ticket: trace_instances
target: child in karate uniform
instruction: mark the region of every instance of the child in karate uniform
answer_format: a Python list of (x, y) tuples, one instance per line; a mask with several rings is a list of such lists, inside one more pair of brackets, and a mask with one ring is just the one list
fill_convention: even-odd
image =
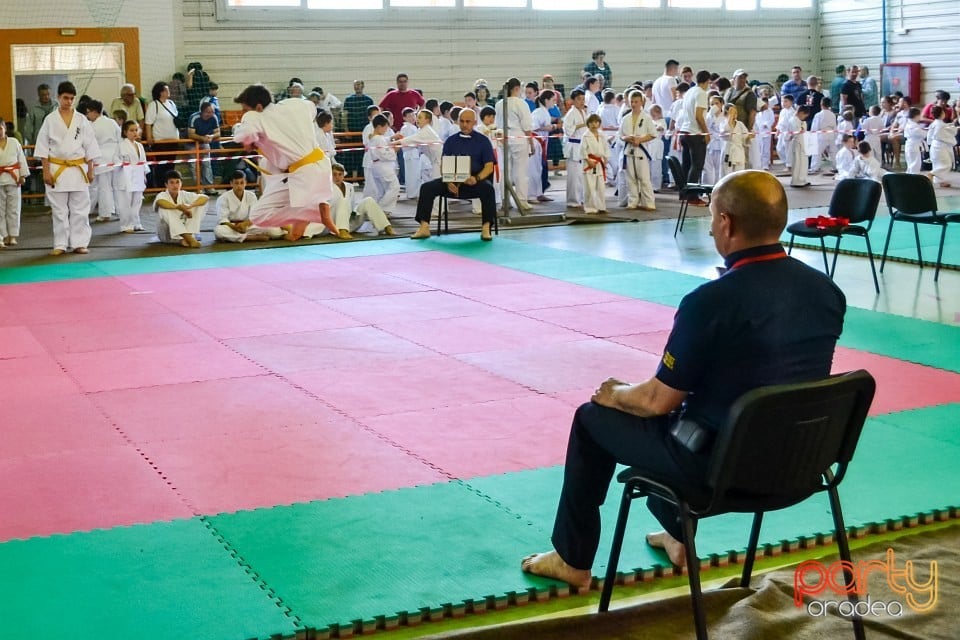
[[(420, 163), (421, 149), (414, 143), (401, 142), (403, 148), (402, 152), (405, 180), (405, 193), (407, 199), (414, 199), (418, 197), (421, 183)], [(416, 111), (410, 107), (405, 107), (402, 112), (403, 124), (399, 130), (400, 140), (405, 141), (419, 133)]]
[(214, 230), (214, 234), (217, 240), (224, 242), (233, 242), (237, 243), (259, 241), (283, 238), (286, 233), (278, 227), (263, 229), (254, 227), (249, 218), (250, 212), (257, 201), (256, 195), (251, 191), (246, 190), (246, 178), (244, 172), (238, 170), (233, 173), (230, 180), (231, 189), (219, 196), (217, 203), (218, 223)]
[(386, 214), (373, 198), (365, 197), (354, 205), (355, 197), (354, 186), (344, 180), (345, 176), (345, 168), (336, 162), (332, 165), (333, 197), (330, 202), (340, 239), (352, 239), (351, 232), (363, 231), (363, 227), (370, 223), (377, 232), (390, 236), (396, 235)]
[(475, 131), (478, 131), (487, 136), (493, 146), (495, 162), (493, 180), (496, 196), (496, 200), (498, 204), (502, 202), (503, 184), (501, 173), (499, 169), (499, 162), (503, 155), (501, 133), (496, 127), (496, 112), (494, 108), (489, 106), (484, 106), (480, 111), (479, 124), (475, 126)]
[[(610, 89), (605, 89), (602, 94), (603, 101), (596, 113), (601, 117), (601, 130), (605, 132), (611, 142), (612, 147), (607, 169), (607, 186), (614, 186), (617, 178), (622, 150), (622, 144), (619, 144), (620, 107), (615, 103), (616, 93)], [(659, 183), (654, 182), (655, 186), (659, 188)]]
[(863, 141), (858, 144), (859, 155), (854, 163), (851, 177), (856, 178), (869, 179), (881, 183), (883, 175), (888, 173), (882, 169), (880, 161), (875, 156), (869, 142)]
[(840, 180), (853, 177), (854, 167), (856, 159), (856, 138), (852, 133), (843, 134), (842, 144), (836, 155), (836, 174), (835, 179)]
[(780, 112), (777, 127), (777, 138), (776, 149), (778, 156), (784, 163), (787, 169), (792, 169), (793, 165), (793, 158), (792, 151), (793, 147), (789, 145), (789, 141), (795, 138), (795, 135), (798, 130), (799, 122), (796, 118), (796, 111), (793, 106), (794, 100), (791, 95), (786, 94), (782, 96), (782, 108)]
[(651, 158), (650, 165), (651, 183), (655, 193), (659, 191), (663, 183), (662, 168), (662, 163), (664, 152), (664, 146), (663, 137), (667, 128), (666, 122), (663, 117), (662, 110), (659, 105), (653, 104), (649, 111), (650, 116), (653, 121), (657, 134), (654, 139), (644, 144), (648, 151)]
[(903, 131), (905, 142), (905, 150), (906, 172), (919, 175), (922, 170), (922, 146), (925, 141), (927, 133), (921, 123), (921, 110), (916, 107), (911, 107), (908, 112), (908, 118), (904, 126)]
[(335, 138), (333, 134), (333, 115), (326, 111), (320, 111), (317, 116), (315, 121), (316, 127), (316, 142), (318, 146), (333, 163), (336, 153), (337, 155)]
[(364, 182), (363, 195), (372, 197), (377, 194), (373, 172), (373, 158), (369, 148), (369, 141), (374, 132), (372, 122), (373, 118), (380, 114), (379, 106), (372, 105), (367, 108), (368, 123), (364, 128), (361, 134), (361, 139), (364, 150), (364, 154), (362, 164), (364, 175)]
[(16, 139), (7, 136), (5, 121), (0, 117), (0, 248), (16, 245), (20, 230), (21, 202), (21, 188), (30, 172), (24, 152), (20, 144)]
[(591, 114), (587, 119), (588, 132), (582, 136), (581, 149), (583, 157), (584, 185), (585, 189), (584, 202), (584, 213), (606, 213), (606, 178), (605, 174), (610, 156), (610, 147), (608, 139), (601, 128), (603, 122), (598, 114)]
[(583, 186), (582, 153), (580, 148), (581, 137), (587, 130), (586, 119), (589, 115), (585, 106), (585, 94), (583, 90), (574, 89), (571, 93), (572, 105), (565, 115), (563, 121), (564, 139), (564, 155), (567, 161), (566, 200), (567, 207), (576, 208), (582, 208), (583, 194)]
[(772, 135), (775, 118), (775, 114), (770, 106), (768, 97), (762, 97), (758, 102), (758, 110), (754, 122), (754, 131), (759, 139), (759, 168), (765, 171), (769, 171), (771, 167), (771, 157)]
[(531, 119), (534, 135), (534, 154), (530, 156), (528, 169), (529, 181), (529, 188), (528, 195), (529, 201), (544, 202), (552, 200), (544, 194), (543, 185), (543, 176), (546, 170), (548, 140), (553, 128), (552, 118), (550, 111), (556, 103), (556, 93), (550, 89), (540, 92), (536, 99), (537, 107), (531, 114)]
[(723, 139), (722, 155), (723, 159), (723, 175), (738, 171), (744, 170), (746, 166), (746, 146), (748, 141), (752, 136), (744, 123), (738, 120), (738, 108), (733, 104), (727, 104), (724, 108), (725, 119), (721, 128)]
[(122, 163), (117, 176), (116, 205), (120, 220), (120, 230), (124, 233), (131, 233), (144, 230), (140, 219), (140, 215), (146, 183), (146, 177), (150, 170), (143, 145), (138, 141), (140, 130), (138, 122), (130, 120), (125, 122), (122, 130), (123, 138), (119, 146), (118, 159)]
[(712, 96), (709, 101), (709, 108), (705, 118), (710, 139), (707, 145), (707, 151), (703, 173), (703, 183), (708, 184), (715, 184), (724, 173), (723, 151), (725, 139), (722, 134), (722, 130), (726, 125), (726, 119), (723, 112), (723, 100), (718, 96)]
[(864, 134), (863, 141), (869, 143), (871, 149), (874, 155), (880, 153), (881, 147), (881, 136), (884, 126), (879, 106), (870, 107), (869, 115), (863, 119), (860, 126), (861, 130)]
[(806, 125), (805, 120), (808, 114), (808, 107), (802, 105), (792, 114), (788, 115), (787, 119), (783, 120), (783, 112), (781, 112), (780, 132), (785, 139), (787, 157), (791, 160), (792, 170), (790, 186), (795, 187), (804, 187), (809, 186), (808, 173), (809, 162), (806, 150), (804, 133)]
[(837, 116), (831, 109), (832, 103), (830, 98), (826, 97), (821, 100), (821, 110), (814, 115), (811, 125), (811, 130), (817, 132), (817, 148), (811, 164), (811, 173), (817, 173), (820, 169), (824, 160), (835, 166), (835, 156), (837, 148), (835, 142), (835, 133), (837, 125)]
[(935, 186), (946, 187), (951, 186), (948, 175), (952, 170), (954, 159), (953, 149), (957, 142), (957, 126), (949, 120), (950, 112), (938, 105), (933, 107), (931, 113), (934, 119), (927, 130), (927, 139), (932, 167), (930, 177)]
[(100, 101), (94, 100), (87, 104), (86, 117), (91, 123), (101, 154), (94, 170), (94, 178), (89, 187), (90, 191), (91, 211), (96, 207), (99, 212), (95, 222), (105, 222), (110, 220), (118, 213), (115, 201), (115, 180), (117, 173), (117, 160), (121, 138), (121, 129), (113, 119), (103, 114), (103, 106)]
[(394, 211), (399, 197), (400, 185), (397, 173), (398, 169), (396, 153), (392, 145), (393, 134), (389, 132), (389, 123), (387, 118), (381, 114), (376, 116), (372, 121), (374, 130), (369, 142), (369, 150), (372, 161), (372, 169), (376, 192), (376, 199), (381, 208), (388, 213)]
[(208, 199), (206, 195), (193, 193), (182, 190), (182, 178), (176, 170), (170, 170), (165, 175), (165, 190), (157, 195), (153, 207), (160, 215), (156, 232), (161, 242), (176, 244), (190, 248), (197, 248), (202, 245), (197, 238)]
[(628, 94), (630, 107), (630, 111), (623, 116), (619, 133), (624, 143), (623, 167), (626, 176), (628, 200), (626, 209), (638, 209), (646, 211), (655, 211), (655, 202), (650, 175), (651, 156), (644, 145), (658, 136), (652, 117), (644, 111), (645, 98), (641, 91), (633, 91)]

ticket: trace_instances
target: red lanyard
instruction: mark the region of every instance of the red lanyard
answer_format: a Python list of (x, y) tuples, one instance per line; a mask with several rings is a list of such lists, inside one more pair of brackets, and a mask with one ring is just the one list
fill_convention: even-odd
[(736, 261), (727, 271), (732, 271), (745, 265), (753, 263), (784, 259), (788, 257), (785, 251), (781, 248), (778, 252), (742, 258)]

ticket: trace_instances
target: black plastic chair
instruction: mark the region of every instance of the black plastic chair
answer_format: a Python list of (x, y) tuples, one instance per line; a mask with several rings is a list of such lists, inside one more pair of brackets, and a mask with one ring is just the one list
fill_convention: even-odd
[[(875, 392), (875, 381), (867, 371), (859, 370), (808, 383), (761, 387), (742, 395), (730, 410), (727, 423), (718, 435), (709, 462), (706, 485), (695, 495), (684, 494), (637, 468), (626, 469), (617, 476), (625, 484), (599, 607), (600, 612), (608, 610), (631, 503), (635, 498), (656, 496), (677, 505), (686, 543), (686, 557), (697, 640), (707, 640), (707, 633), (700, 581), (700, 565), (695, 546), (695, 521), (728, 512), (755, 513), (740, 583), (741, 588), (749, 587), (764, 512), (782, 509), (796, 504), (820, 491), (828, 491), (840, 557), (849, 562), (851, 557), (837, 489), (852, 458)], [(855, 638), (864, 639), (862, 618), (853, 615)], [(853, 585), (854, 575), (845, 572), (845, 584)], [(855, 604), (858, 596), (852, 589), (848, 599)]]
[[(873, 180), (863, 179), (844, 179), (838, 183), (832, 196), (827, 215), (832, 218), (842, 217), (849, 219), (850, 225), (823, 228), (811, 227), (806, 226), (805, 221), (798, 221), (788, 226), (786, 230), (791, 236), (787, 253), (792, 252), (795, 236), (819, 239), (826, 273), (833, 279), (842, 236), (853, 235), (861, 237), (865, 240), (867, 252), (876, 292), (880, 292), (869, 235), (875, 217), (881, 194), (881, 185)], [(832, 267), (828, 266), (826, 246), (824, 241), (827, 236), (836, 238)]]
[(888, 173), (882, 179), (886, 201), (890, 214), (890, 222), (882, 256), (880, 272), (883, 273), (894, 222), (901, 221), (912, 223), (914, 227), (918, 263), (922, 269), (923, 263), (918, 228), (919, 224), (941, 226), (940, 243), (936, 262), (934, 281), (938, 280), (941, 264), (947, 224), (960, 222), (960, 212), (938, 213), (936, 195), (930, 180), (924, 175)]
[[(437, 235), (441, 235), (441, 223), (443, 226), (443, 232), (449, 233), (449, 213), (448, 200), (453, 199), (457, 200), (470, 201), (469, 199), (458, 198), (452, 195), (440, 194), (441, 201), (437, 218)], [(495, 235), (499, 235), (499, 214), (495, 216), (492, 228)]]
[(690, 200), (705, 197), (709, 203), (713, 188), (713, 185), (706, 185), (702, 184), (688, 183), (687, 176), (683, 174), (682, 168), (680, 163), (674, 156), (668, 156), (668, 163), (671, 174), (677, 187), (680, 203), (680, 209), (674, 233), (674, 237), (682, 230)]

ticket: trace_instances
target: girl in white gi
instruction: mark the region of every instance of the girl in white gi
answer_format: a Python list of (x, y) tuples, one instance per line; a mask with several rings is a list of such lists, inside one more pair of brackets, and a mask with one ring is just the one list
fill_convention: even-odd
[(852, 109), (850, 109), (843, 112), (838, 118), (836, 130), (836, 143), (838, 147), (841, 146), (844, 136), (848, 134), (853, 135), (855, 132), (856, 127), (853, 121), (854, 119), (854, 113)]
[(644, 97), (642, 91), (633, 91), (629, 93), (630, 111), (623, 118), (620, 130), (620, 136), (624, 143), (624, 168), (626, 173), (628, 196), (627, 209), (638, 209), (646, 211), (655, 211), (655, 202), (653, 188), (650, 177), (650, 167), (651, 157), (644, 144), (656, 138), (657, 132), (651, 116), (644, 111)]
[(873, 151), (874, 156), (881, 153), (881, 134), (883, 131), (883, 119), (878, 105), (874, 105), (869, 112), (869, 116), (864, 117), (861, 123), (860, 128), (864, 134), (863, 141), (869, 143), (870, 147)]
[(389, 124), (387, 118), (381, 114), (373, 119), (374, 132), (369, 141), (369, 150), (373, 162), (372, 170), (376, 191), (376, 199), (378, 203), (386, 212), (390, 213), (395, 209), (399, 197), (400, 185), (397, 173), (398, 169), (396, 152), (392, 145), (392, 136), (389, 132)]
[(933, 107), (931, 114), (934, 119), (928, 128), (927, 139), (932, 167), (930, 177), (936, 186), (945, 187), (951, 186), (947, 176), (952, 170), (954, 158), (953, 148), (956, 144), (957, 126), (949, 121), (949, 111), (938, 105)]
[(778, 156), (784, 163), (788, 169), (792, 169), (793, 165), (792, 146), (788, 144), (788, 141), (794, 139), (798, 130), (799, 122), (796, 118), (796, 111), (793, 106), (794, 100), (792, 96), (788, 94), (783, 94), (782, 99), (783, 107), (780, 112), (777, 127), (777, 138), (776, 149)]
[[(197, 238), (208, 199), (206, 195), (182, 191), (182, 178), (176, 170), (170, 170), (165, 175), (166, 190), (157, 195), (153, 205), (154, 210), (158, 212), (160, 217), (157, 227), (157, 235), (161, 242), (179, 244), (184, 247), (197, 248), (202, 245)], [(313, 110), (312, 102), (304, 101)]]
[(837, 116), (831, 109), (832, 103), (830, 98), (826, 97), (821, 100), (821, 110), (813, 117), (811, 130), (817, 132), (817, 152), (811, 165), (811, 173), (817, 173), (825, 159), (835, 166), (835, 156), (837, 148), (835, 141), (835, 133), (837, 125)]
[(904, 126), (903, 131), (905, 142), (905, 150), (906, 172), (919, 175), (922, 170), (922, 146), (926, 139), (927, 132), (921, 123), (921, 110), (916, 107), (910, 107), (908, 113), (908, 118)]
[(5, 121), (0, 117), (0, 248), (16, 245), (20, 229), (21, 199), (21, 188), (30, 172), (25, 155), (19, 142), (14, 138), (7, 137)]
[(597, 110), (597, 114), (601, 119), (601, 130), (604, 131), (611, 143), (611, 153), (607, 168), (607, 186), (614, 186), (618, 175), (623, 146), (618, 134), (620, 122), (620, 107), (615, 104), (616, 94), (612, 89), (605, 89), (602, 93), (603, 102)]
[(251, 211), (250, 218), (254, 225), (261, 228), (274, 227), (288, 227), (287, 239), (293, 241), (300, 239), (309, 222), (320, 222), (336, 236), (338, 230), (333, 221), (328, 203), (332, 193), (331, 164), (321, 149), (315, 147), (313, 124), (315, 108), (312, 102), (296, 98), (288, 99), (274, 104), (269, 90), (262, 85), (250, 85), (236, 99), (245, 111), (240, 122), (233, 129), (234, 140), (249, 149), (257, 149), (271, 167), (278, 171), (266, 184), (262, 196)]
[(257, 201), (256, 195), (251, 191), (246, 190), (246, 178), (244, 172), (237, 170), (232, 175), (230, 181), (231, 189), (218, 197), (217, 202), (218, 223), (214, 230), (215, 238), (220, 241), (239, 243), (257, 241), (265, 241), (284, 237), (285, 232), (278, 227), (262, 229), (253, 226), (249, 218), (250, 212)]
[(529, 181), (528, 177), (529, 157), (534, 154), (533, 127), (530, 110), (524, 99), (520, 97), (522, 86), (520, 80), (514, 77), (506, 82), (507, 96), (504, 100), (498, 101), (495, 107), (496, 113), (496, 129), (504, 130), (504, 121), (506, 120), (506, 134), (509, 138), (505, 143), (506, 151), (509, 155), (509, 174), (503, 177), (513, 185), (518, 201), (518, 207), (524, 211), (529, 210), (528, 197)]
[(841, 180), (853, 177), (854, 167), (856, 159), (856, 137), (852, 134), (848, 133), (843, 135), (842, 144), (836, 155), (836, 171), (835, 180)]
[(125, 121), (123, 128), (123, 139), (119, 145), (118, 157), (122, 165), (117, 174), (116, 206), (120, 219), (120, 232), (129, 233), (144, 230), (140, 219), (140, 215), (146, 183), (146, 176), (151, 170), (147, 163), (144, 146), (138, 141), (140, 130), (137, 121)]
[(530, 156), (528, 169), (529, 177), (529, 191), (528, 196), (532, 201), (545, 202), (552, 200), (543, 191), (542, 173), (546, 162), (546, 150), (548, 145), (549, 137), (553, 130), (552, 117), (549, 110), (556, 104), (556, 93), (551, 90), (543, 90), (537, 97), (536, 101), (538, 106), (531, 114), (531, 118), (534, 134), (534, 154)]
[(770, 106), (768, 97), (762, 97), (758, 102), (758, 110), (754, 122), (754, 131), (759, 139), (759, 168), (768, 172), (771, 167), (771, 146), (775, 116), (773, 110)]
[(333, 133), (333, 118), (332, 114), (326, 111), (320, 111), (317, 115), (315, 122), (315, 127), (316, 141), (317, 145), (333, 163), (337, 153), (335, 139)]
[(362, 162), (362, 166), (364, 175), (364, 185), (363, 192), (365, 196), (372, 197), (376, 195), (376, 190), (372, 167), (373, 165), (373, 159), (369, 149), (369, 142), (370, 138), (373, 134), (373, 126), (372, 122), (373, 118), (380, 114), (379, 106), (372, 105), (367, 108), (368, 123), (363, 129), (361, 135), (361, 141), (363, 145), (364, 153)]
[(588, 132), (582, 135), (581, 150), (583, 157), (584, 185), (585, 189), (584, 204), (584, 213), (606, 213), (606, 172), (610, 156), (610, 146), (607, 137), (601, 129), (602, 122), (600, 116), (592, 113), (587, 119)]
[(86, 118), (91, 122), (97, 142), (100, 148), (100, 156), (94, 170), (94, 178), (89, 187), (90, 191), (91, 209), (98, 208), (97, 222), (105, 222), (111, 220), (117, 213), (115, 201), (115, 182), (118, 171), (117, 162), (121, 137), (121, 129), (113, 119), (103, 114), (103, 106), (100, 101), (94, 100), (87, 104)]
[(58, 108), (46, 116), (37, 136), (34, 156), (42, 159), (46, 198), (52, 209), (54, 248), (49, 254), (55, 256), (63, 255), (70, 247), (75, 253), (86, 254), (92, 233), (89, 222), (90, 198), (88, 186), (94, 174), (94, 163), (100, 155), (93, 129), (88, 120), (74, 110), (73, 106), (77, 91), (71, 82), (61, 82), (58, 87)]
[(663, 184), (662, 165), (662, 161), (664, 154), (664, 146), (663, 137), (667, 129), (667, 125), (662, 113), (662, 109), (659, 105), (653, 104), (649, 111), (650, 116), (654, 124), (657, 134), (654, 139), (644, 144), (650, 154), (650, 165), (651, 183), (656, 194)]
[(733, 104), (727, 104), (724, 108), (725, 120), (721, 129), (723, 140), (722, 156), (723, 160), (723, 176), (733, 172), (744, 170), (746, 166), (746, 146), (751, 134), (744, 123), (738, 120), (738, 108)]
[[(400, 143), (404, 148), (403, 154), (405, 163), (409, 152), (418, 159), (413, 178), (410, 167), (406, 169), (406, 174), (408, 197), (416, 199), (419, 195), (419, 187), (424, 183), (440, 177), (440, 160), (442, 153), (442, 144), (438, 135), (432, 126), (433, 114), (426, 110), (421, 110), (416, 117), (418, 126), (411, 135), (401, 138)], [(416, 188), (411, 188), (411, 180), (415, 180)]]
[(779, 126), (780, 135), (785, 139), (786, 151), (786, 157), (790, 159), (792, 167), (790, 186), (795, 187), (804, 187), (809, 185), (808, 176), (808, 167), (809, 163), (806, 151), (804, 134), (806, 125), (804, 120), (808, 114), (808, 109), (805, 105), (801, 105), (794, 114), (789, 115), (784, 121), (782, 111)]
[(333, 197), (330, 202), (341, 239), (352, 239), (351, 232), (361, 231), (363, 226), (369, 221), (378, 232), (390, 236), (396, 235), (386, 214), (373, 198), (364, 197), (354, 206), (355, 195), (353, 185), (345, 181), (345, 168), (335, 162), (332, 166), (333, 192)]
[(480, 109), (479, 124), (475, 127), (475, 131), (479, 131), (489, 138), (493, 147), (495, 160), (493, 180), (497, 200), (498, 204), (502, 202), (503, 192), (503, 183), (499, 163), (503, 155), (502, 138), (502, 133), (496, 127), (496, 112), (493, 107), (487, 106)]
[(858, 144), (859, 156), (855, 161), (851, 177), (856, 178), (870, 179), (879, 183), (882, 182), (882, 176), (887, 173), (882, 168), (880, 161), (876, 157), (869, 143), (864, 141)]
[(567, 166), (566, 177), (566, 205), (570, 208), (582, 209), (583, 195), (583, 179), (581, 144), (581, 137), (587, 130), (586, 119), (588, 115), (585, 105), (585, 92), (575, 88), (571, 93), (572, 106), (568, 110), (563, 119), (563, 148)]
[(718, 96), (712, 96), (709, 100), (710, 107), (705, 117), (710, 140), (707, 146), (707, 152), (704, 166), (703, 183), (708, 184), (715, 184), (723, 174), (723, 156), (724, 140), (720, 132), (726, 125), (726, 119), (723, 112), (723, 100)]
[[(407, 199), (414, 199), (418, 198), (421, 181), (421, 149), (416, 143), (401, 143), (403, 147), (403, 157), (405, 180), (405, 193)], [(415, 109), (406, 106), (402, 112), (403, 124), (399, 130), (400, 140), (406, 140), (420, 132), (417, 123), (417, 114)]]

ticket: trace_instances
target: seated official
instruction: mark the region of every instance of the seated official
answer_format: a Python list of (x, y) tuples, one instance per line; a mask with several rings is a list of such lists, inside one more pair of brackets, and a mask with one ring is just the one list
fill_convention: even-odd
[(442, 156), (470, 156), (471, 160), (470, 177), (462, 183), (446, 183), (440, 178), (421, 184), (415, 219), (420, 223), (419, 229), (410, 237), (417, 240), (430, 237), (430, 221), (434, 200), (441, 195), (462, 199), (479, 199), (481, 204), (482, 225), (481, 240), (492, 241), (491, 226), (495, 222), (496, 210), (496, 199), (494, 186), (490, 179), (493, 173), (495, 161), (493, 149), (489, 138), (474, 130), (477, 115), (472, 110), (464, 109), (458, 117), (460, 132), (449, 137), (443, 144)]
[[(552, 536), (554, 550), (525, 557), (521, 564), (523, 571), (565, 581), (579, 588), (589, 588), (601, 530), (600, 511), (617, 463), (638, 467), (683, 492), (704, 487), (714, 436), (723, 426), (731, 406), (744, 392), (766, 385), (811, 381), (829, 376), (836, 342), (842, 331), (846, 305), (843, 293), (822, 273), (786, 255), (779, 241), (787, 220), (787, 201), (783, 186), (770, 174), (759, 170), (731, 173), (715, 185), (711, 205), (711, 230), (718, 251), (727, 266), (724, 275), (695, 289), (681, 301), (656, 374), (641, 384), (630, 384), (611, 378), (601, 384), (590, 401), (576, 411), (569, 440), (563, 484)], [(664, 549), (674, 565), (683, 566), (685, 551), (677, 507), (651, 496), (647, 505), (666, 531), (647, 536), (649, 545)], [(682, 438), (696, 432), (697, 438)]]

